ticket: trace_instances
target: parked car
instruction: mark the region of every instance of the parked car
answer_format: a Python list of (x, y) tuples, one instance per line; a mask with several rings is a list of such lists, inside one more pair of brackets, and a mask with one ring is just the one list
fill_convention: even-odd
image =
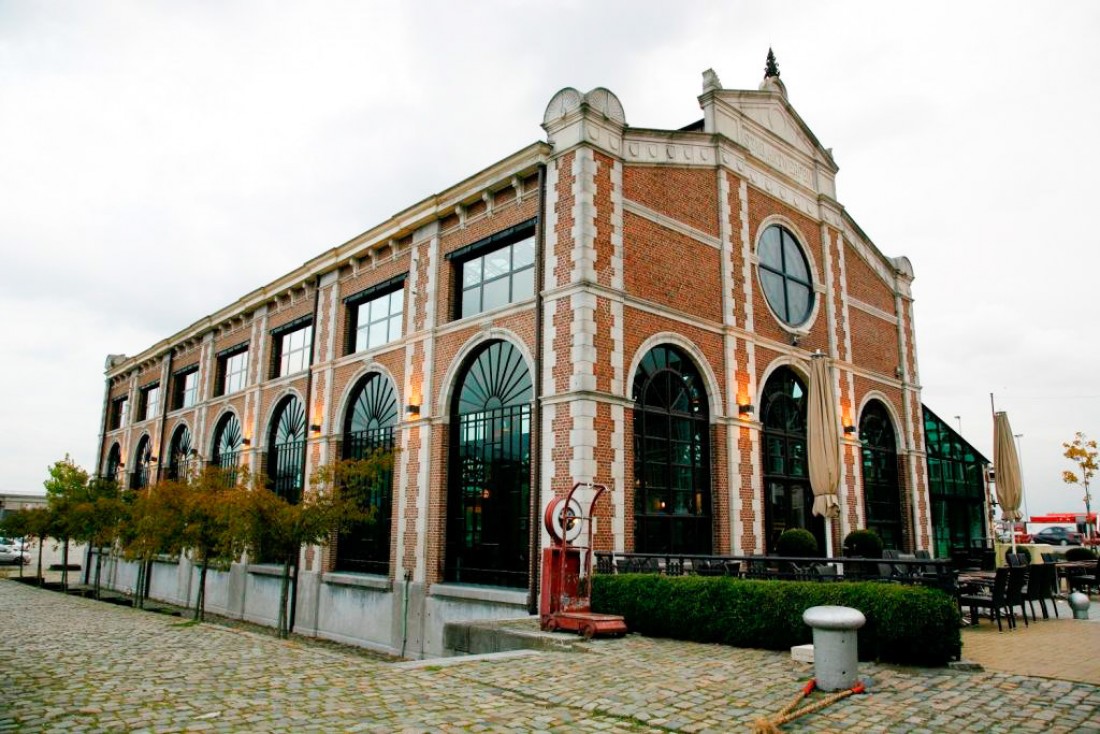
[(8, 546), (19, 551), (28, 551), (26, 544), (23, 540), (16, 538), (8, 538), (0, 537), (0, 546)]
[(1033, 542), (1039, 543), (1064, 546), (1069, 545), (1081, 545), (1083, 540), (1082, 534), (1063, 527), (1049, 527), (1038, 532), (1033, 535)]
[(8, 545), (0, 545), (0, 564), (29, 564), (31, 560), (30, 555), (21, 549), (17, 549)]

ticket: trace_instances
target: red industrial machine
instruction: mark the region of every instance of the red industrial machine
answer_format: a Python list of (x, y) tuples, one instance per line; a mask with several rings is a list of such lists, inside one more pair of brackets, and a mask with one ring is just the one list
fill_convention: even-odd
[(622, 616), (601, 614), (591, 612), (590, 584), (593, 566), (594, 510), (597, 500), (608, 490), (603, 484), (579, 483), (574, 485), (564, 498), (557, 498), (548, 505), (544, 515), (544, 524), (552, 540), (551, 547), (543, 549), (541, 585), (540, 620), (542, 629), (548, 631), (560, 630), (577, 632), (588, 638), (599, 635), (620, 636), (628, 631)]

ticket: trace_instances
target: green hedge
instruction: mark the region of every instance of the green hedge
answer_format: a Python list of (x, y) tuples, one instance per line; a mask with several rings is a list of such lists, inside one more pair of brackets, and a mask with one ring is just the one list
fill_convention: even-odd
[(860, 659), (931, 666), (944, 665), (961, 653), (960, 617), (956, 602), (944, 592), (920, 587), (876, 582), (808, 582), (744, 580), (724, 577), (664, 576), (653, 574), (594, 575), (592, 591), (592, 611), (623, 615), (630, 630), (646, 635), (750, 648), (786, 650), (792, 646), (812, 642), (812, 630), (801, 620), (804, 610), (815, 605), (839, 605), (859, 609), (868, 620), (858, 634)]

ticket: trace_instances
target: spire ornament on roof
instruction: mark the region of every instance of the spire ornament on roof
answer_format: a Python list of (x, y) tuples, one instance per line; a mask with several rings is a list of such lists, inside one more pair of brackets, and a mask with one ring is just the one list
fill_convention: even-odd
[(776, 78), (780, 77), (780, 73), (775, 56), (772, 49), (769, 47), (766, 61), (765, 74), (765, 78)]

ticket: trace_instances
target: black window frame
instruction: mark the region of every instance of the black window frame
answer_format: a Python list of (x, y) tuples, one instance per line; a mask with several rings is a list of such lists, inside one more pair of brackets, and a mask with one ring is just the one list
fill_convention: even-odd
[[(198, 402), (198, 378), (199, 366), (195, 364), (174, 372), (172, 376), (172, 390), (169, 405), (171, 411), (180, 410), (192, 407)], [(195, 383), (192, 390), (187, 389), (186, 380), (190, 375), (195, 375)], [(189, 403), (185, 402), (188, 393), (193, 393), (193, 400)]]
[[(491, 308), (498, 308), (531, 298), (538, 293), (539, 285), (534, 279), (539, 254), (537, 244), (537, 218), (533, 218), (449, 253), (444, 257), (452, 263), (453, 298), (452, 309), (452, 318), (456, 320), (473, 317), (488, 310), (484, 306), (484, 287), (487, 282), (497, 282), (507, 278), (509, 294), (505, 303)], [(483, 274), (476, 287), (481, 289), (480, 306), (477, 310), (464, 315), (463, 310), (464, 293), (474, 287), (464, 287), (465, 268), (474, 261), (528, 239), (532, 240), (534, 250), (531, 264), (514, 268), (514, 250), (509, 256), (509, 268), (507, 272), (493, 277), (486, 281)], [(532, 271), (532, 294), (519, 299), (514, 296), (515, 274), (528, 271)]]
[[(160, 384), (158, 380), (141, 387), (139, 391), (139, 411), (140, 418), (138, 422), (152, 420), (158, 417), (157, 413), (161, 406), (162, 397), (159, 392)], [(150, 414), (149, 395), (153, 390), (157, 390), (157, 400), (153, 407), (152, 414)]]
[[(230, 360), (242, 354), (248, 355), (250, 345), (246, 342), (224, 349), (216, 354), (217, 365), (214, 396), (219, 397), (241, 392), (248, 387), (248, 372), (249, 366), (247, 356), (244, 367), (241, 387), (231, 391), (226, 389), (229, 376), (228, 365)], [(239, 374), (234, 371), (234, 375)]]
[[(805, 247), (789, 228), (781, 224), (772, 223), (762, 230), (757, 241), (757, 263), (759, 284), (766, 302), (775, 317), (785, 325), (791, 328), (803, 327), (812, 317), (815, 306), (814, 272)], [(779, 246), (780, 264), (779, 268), (765, 262), (760, 255), (760, 250), (766, 236), (772, 230), (777, 230), (779, 234)], [(807, 289), (807, 294), (805, 314), (799, 320), (791, 317), (791, 283)], [(787, 249), (784, 244), (789, 240), (799, 254), (807, 276), (806, 281), (792, 273), (787, 264)], [(783, 298), (782, 311), (779, 304), (774, 303), (765, 284), (764, 272), (777, 276), (782, 280)]]
[(127, 413), (126, 407), (128, 403), (128, 396), (121, 396), (111, 400), (109, 408), (108, 423), (108, 431), (119, 430), (125, 426)]
[(861, 445), (861, 462), (865, 524), (868, 529), (877, 532), (886, 549), (904, 550), (905, 544), (901, 485), (897, 448), (897, 433), (891, 415), (882, 401), (873, 398), (864, 406), (859, 423), (859, 434)]
[[(347, 311), (346, 316), (344, 354), (348, 355), (363, 351), (370, 351), (397, 341), (405, 335), (406, 302), (404, 288), (408, 273), (406, 272), (357, 292), (343, 299)], [(401, 305), (400, 333), (375, 346), (367, 346), (361, 350), (357, 350), (357, 339), (361, 308), (385, 297), (387, 298), (397, 291), (402, 291)], [(385, 318), (390, 322), (393, 318), (394, 314), (392, 312)]]
[[(311, 355), (314, 344), (313, 321), (312, 315), (307, 315), (275, 328), (270, 331), (272, 343), (271, 352), (271, 359), (268, 372), (269, 380), (284, 377), (308, 370), (312, 362)], [(284, 356), (286, 356), (284, 339), (307, 329), (311, 330), (304, 350), (292, 350), (296, 352), (305, 350), (305, 364), (299, 370), (283, 372), (282, 363)]]

